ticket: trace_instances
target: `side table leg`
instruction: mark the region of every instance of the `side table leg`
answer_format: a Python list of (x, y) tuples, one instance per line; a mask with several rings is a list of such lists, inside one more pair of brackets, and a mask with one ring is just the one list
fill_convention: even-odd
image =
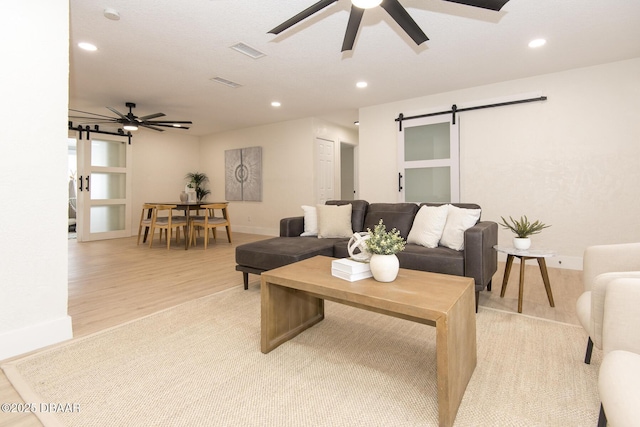
[(518, 307), (518, 313), (522, 313), (522, 308), (523, 292), (524, 284), (525, 266), (527, 257), (522, 256), (524, 257), (519, 257), (520, 261), (520, 273), (519, 284)]
[(545, 258), (543, 257), (537, 258), (537, 259), (545, 287), (549, 302), (551, 307), (555, 307), (551, 288), (547, 270)]
[(506, 291), (508, 280), (513, 262), (514, 256), (512, 255), (508, 255), (507, 258), (505, 269), (502, 286), (500, 297), (504, 297)]

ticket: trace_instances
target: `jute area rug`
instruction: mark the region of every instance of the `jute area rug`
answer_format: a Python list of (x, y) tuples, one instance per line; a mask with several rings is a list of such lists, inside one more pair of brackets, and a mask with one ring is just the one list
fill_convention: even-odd
[[(93, 335), (68, 342), (2, 366), (5, 373), (27, 403), (55, 405), (55, 411), (35, 411), (45, 426), (437, 426), (435, 328), (328, 302), (325, 307), (325, 320), (268, 354), (260, 353), (260, 290), (235, 288), (193, 301)], [(480, 307), (477, 317), (478, 363), (460, 407), (455, 426), (596, 426), (599, 404), (596, 385), (599, 360), (587, 366), (582, 361), (586, 337), (581, 328)]]

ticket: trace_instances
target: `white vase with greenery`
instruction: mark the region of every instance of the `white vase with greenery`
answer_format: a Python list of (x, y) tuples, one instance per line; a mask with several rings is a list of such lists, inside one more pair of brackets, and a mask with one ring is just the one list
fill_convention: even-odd
[(375, 280), (382, 282), (391, 282), (396, 279), (399, 269), (399, 261), (396, 255), (400, 251), (404, 250), (406, 242), (400, 235), (399, 231), (394, 228), (390, 231), (387, 231), (382, 218), (373, 230), (367, 229), (370, 237), (366, 241), (367, 250), (371, 253), (370, 266), (372, 274)]

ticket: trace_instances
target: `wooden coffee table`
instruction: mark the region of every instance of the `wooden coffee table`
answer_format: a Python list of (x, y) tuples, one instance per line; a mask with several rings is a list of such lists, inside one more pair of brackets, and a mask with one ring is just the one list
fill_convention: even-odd
[(436, 327), (437, 386), (438, 392), (439, 426), (452, 426), (460, 403), (476, 365), (476, 334), (474, 282), (471, 278), (401, 269), (396, 280), (390, 283), (377, 282), (373, 278), (351, 282), (331, 276), (331, 262), (334, 258), (319, 256), (265, 272), (261, 276), (261, 352), (267, 353), (324, 319), (324, 299)]

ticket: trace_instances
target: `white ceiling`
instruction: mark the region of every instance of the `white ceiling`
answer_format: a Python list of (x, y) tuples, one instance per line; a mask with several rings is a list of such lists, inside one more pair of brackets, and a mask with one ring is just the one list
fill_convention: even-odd
[[(341, 0), (277, 36), (266, 32), (311, 5), (317, 0), (71, 0), (70, 83), (70, 108), (113, 116), (106, 105), (125, 113), (127, 100), (137, 104), (134, 114), (141, 116), (163, 111), (169, 119), (194, 121), (191, 130), (167, 130), (199, 135), (312, 116), (350, 126), (357, 119), (358, 108), (447, 91), (625, 59), (640, 57), (640, 0), (510, 0), (499, 13), (440, 0), (399, 0), (430, 39), (418, 47), (380, 7), (365, 12), (353, 51), (340, 53), (350, 9), (350, 0)], [(229, 48), (240, 41), (267, 54), (255, 60)], [(530, 39), (545, 37), (548, 45), (534, 51), (526, 46)], [(242, 84), (235, 90), (209, 80), (217, 76)], [(122, 19), (113, 22), (102, 15), (105, 8), (117, 9)], [(75, 45), (84, 40), (98, 46), (97, 52), (85, 52)], [(360, 90), (354, 84), (363, 79), (370, 85)], [(283, 104), (277, 109), (269, 105), (275, 99)]]

